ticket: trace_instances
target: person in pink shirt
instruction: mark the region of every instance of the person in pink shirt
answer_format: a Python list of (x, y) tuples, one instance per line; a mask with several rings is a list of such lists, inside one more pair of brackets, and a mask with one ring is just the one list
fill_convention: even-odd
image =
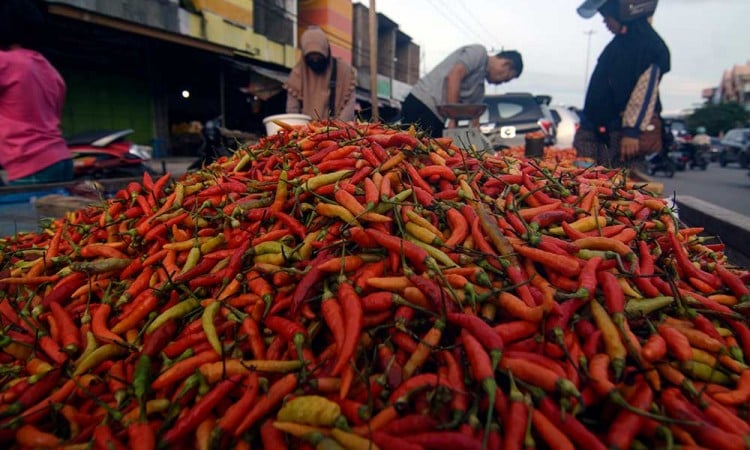
[(58, 182), (71, 180), (73, 176), (72, 156), (62, 136), (60, 124), (66, 88), (64, 81), (58, 72), (43, 55), (33, 49), (45, 29), (44, 14), (31, 0), (0, 0), (0, 165), (6, 172), (8, 183), (12, 185)]

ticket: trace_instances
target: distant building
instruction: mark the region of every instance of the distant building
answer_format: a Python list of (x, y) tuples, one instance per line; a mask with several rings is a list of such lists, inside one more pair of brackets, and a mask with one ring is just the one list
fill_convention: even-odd
[[(42, 50), (63, 76), (68, 87), (62, 122), (63, 133), (69, 135), (94, 129), (134, 129), (133, 139), (140, 144), (153, 144), (157, 156), (193, 156), (203, 142), (194, 125), (221, 116), (226, 128), (257, 134), (265, 133), (262, 118), (284, 112), (286, 96), (282, 86), (299, 57), (299, 37), (311, 25), (322, 27), (329, 39), (333, 55), (351, 62), (358, 70), (357, 96), (362, 114), (366, 115), (371, 103), (368, 19), (368, 8), (351, 0), (46, 0), (50, 14), (49, 31), (53, 37)], [(386, 16), (377, 13), (377, 97), (383, 121), (395, 117), (405, 94), (418, 77), (420, 48)]]
[(702, 90), (702, 97), (706, 102), (716, 104), (726, 102), (735, 102), (743, 104), (746, 108), (750, 109), (750, 59), (746, 64), (734, 66), (730, 69), (725, 70), (718, 87), (709, 88)]

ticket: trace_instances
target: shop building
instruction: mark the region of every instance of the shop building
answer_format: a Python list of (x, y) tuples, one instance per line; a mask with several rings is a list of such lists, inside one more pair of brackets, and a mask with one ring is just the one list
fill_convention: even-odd
[[(192, 156), (200, 144), (199, 125), (220, 115), (226, 128), (256, 135), (264, 134), (262, 118), (285, 111), (285, 94), (282, 85), (299, 56), (298, 39), (309, 25), (319, 25), (328, 35), (334, 55), (348, 60), (359, 70), (357, 96), (366, 117), (371, 101), (367, 8), (350, 0), (48, 0), (51, 38), (43, 51), (65, 78), (68, 88), (63, 117), (63, 132), (68, 135), (90, 130), (132, 128), (135, 142), (153, 145), (157, 156)], [(378, 99), (382, 120), (397, 118), (401, 99), (418, 77), (419, 49), (386, 15), (378, 14)]]

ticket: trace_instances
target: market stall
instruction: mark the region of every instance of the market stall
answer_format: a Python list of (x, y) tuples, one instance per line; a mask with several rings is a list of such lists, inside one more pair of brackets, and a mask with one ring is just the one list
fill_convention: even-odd
[(671, 448), (674, 444), (718, 449), (746, 448), (750, 372), (744, 362), (750, 348), (747, 310), (749, 273), (725, 259), (721, 244), (702, 238), (700, 229), (683, 227), (664, 201), (620, 171), (576, 163), (574, 155), (529, 159), (520, 154), (480, 155), (457, 147), (449, 138), (429, 140), (419, 134), (370, 123), (313, 123), (300, 127), (282, 126), (281, 132), (175, 181), (166, 176), (129, 184), (109, 201), (64, 215), (38, 233), (19, 234), (0, 240), (0, 315), (4, 324), (1, 355), (5, 375), (0, 384), (0, 441), (21, 448), (81, 445), (151, 448), (379, 448), (383, 449), (578, 448)]

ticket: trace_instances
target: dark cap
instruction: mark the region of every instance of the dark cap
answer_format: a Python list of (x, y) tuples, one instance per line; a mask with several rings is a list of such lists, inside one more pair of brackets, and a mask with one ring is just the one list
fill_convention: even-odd
[(577, 9), (577, 11), (580, 16), (587, 19), (592, 17), (597, 14), (599, 8), (608, 0), (585, 0)]

